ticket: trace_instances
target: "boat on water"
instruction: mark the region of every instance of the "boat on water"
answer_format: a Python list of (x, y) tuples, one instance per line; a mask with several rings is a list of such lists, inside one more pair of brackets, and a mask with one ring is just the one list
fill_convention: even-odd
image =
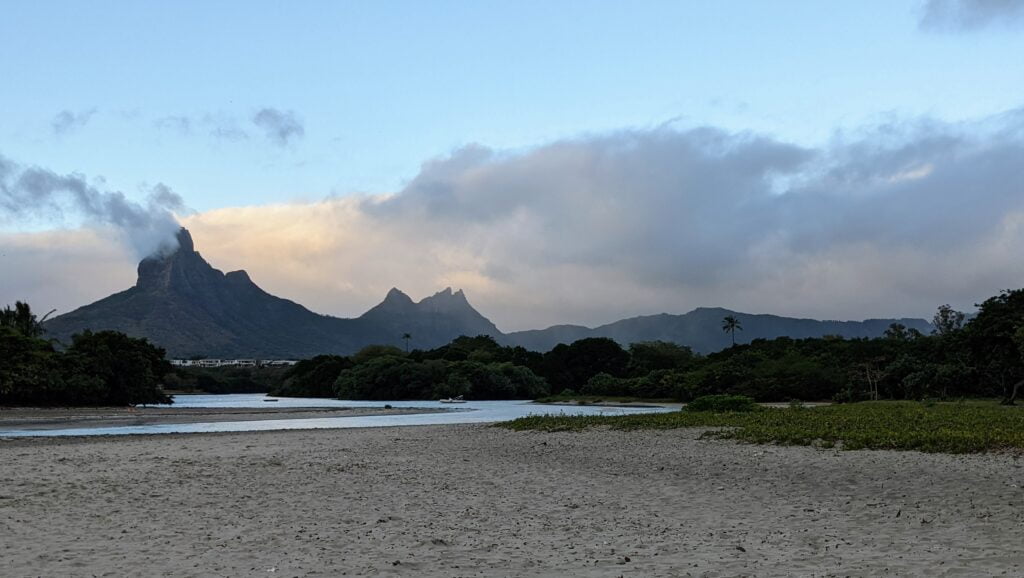
[(451, 404), (466, 403), (466, 401), (462, 395), (452, 398), (439, 399), (439, 402), (442, 403)]

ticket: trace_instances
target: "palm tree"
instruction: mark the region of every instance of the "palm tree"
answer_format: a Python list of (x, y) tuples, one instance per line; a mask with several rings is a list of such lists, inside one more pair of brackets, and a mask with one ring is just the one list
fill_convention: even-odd
[(410, 341), (412, 337), (410, 333), (403, 333), (402, 338), (405, 342), (405, 345), (406, 353), (409, 353), (409, 341)]
[(29, 304), (17, 301), (13, 310), (8, 306), (0, 311), (0, 327), (10, 327), (29, 337), (40, 337), (45, 331), (42, 325), (50, 315), (57, 310), (52, 310), (41, 319), (37, 319), (37, 317), (31, 310)]
[(732, 340), (732, 345), (735, 346), (735, 331), (743, 329), (741, 322), (735, 317), (730, 315), (723, 318), (722, 327), (723, 331), (731, 334)]

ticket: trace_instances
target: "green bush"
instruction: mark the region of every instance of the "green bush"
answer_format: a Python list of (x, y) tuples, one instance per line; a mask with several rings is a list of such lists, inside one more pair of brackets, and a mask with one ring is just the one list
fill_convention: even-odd
[(164, 351), (141, 339), (135, 339), (113, 331), (87, 332), (73, 336), (73, 344), (64, 352), (57, 352), (50, 343), (28, 335), (8, 326), (0, 326), (0, 405), (23, 406), (122, 406), (151, 403), (171, 403), (170, 398), (162, 391), (161, 378), (172, 369), (164, 357)]
[(696, 398), (685, 407), (685, 411), (696, 412), (714, 412), (718, 413), (727, 412), (748, 412), (757, 410), (759, 407), (752, 398), (739, 395), (709, 395)]

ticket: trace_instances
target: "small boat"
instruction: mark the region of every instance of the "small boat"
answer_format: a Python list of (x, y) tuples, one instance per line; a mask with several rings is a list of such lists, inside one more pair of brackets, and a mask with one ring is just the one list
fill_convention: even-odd
[(442, 403), (451, 404), (466, 403), (466, 401), (462, 395), (452, 398), (440, 399), (439, 402)]

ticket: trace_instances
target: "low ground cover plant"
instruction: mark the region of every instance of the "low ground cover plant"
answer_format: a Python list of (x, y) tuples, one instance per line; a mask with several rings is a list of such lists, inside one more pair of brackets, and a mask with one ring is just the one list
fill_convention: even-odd
[(731, 439), (753, 443), (773, 443), (787, 445), (812, 445), (850, 450), (867, 449), (911, 450), (926, 452), (965, 453), (1004, 451), (1024, 452), (1024, 408), (985, 402), (867, 402), (817, 407), (764, 408), (754, 412), (737, 412), (687, 411), (621, 416), (575, 416), (559, 415), (533, 416), (502, 423), (497, 426), (519, 431), (579, 431), (595, 427), (606, 427), (619, 430), (668, 429), (690, 427), (709, 428), (702, 435), (707, 438)]
[(685, 406), (685, 410), (691, 412), (749, 412), (758, 410), (760, 407), (752, 398), (740, 395), (709, 395), (696, 398)]

